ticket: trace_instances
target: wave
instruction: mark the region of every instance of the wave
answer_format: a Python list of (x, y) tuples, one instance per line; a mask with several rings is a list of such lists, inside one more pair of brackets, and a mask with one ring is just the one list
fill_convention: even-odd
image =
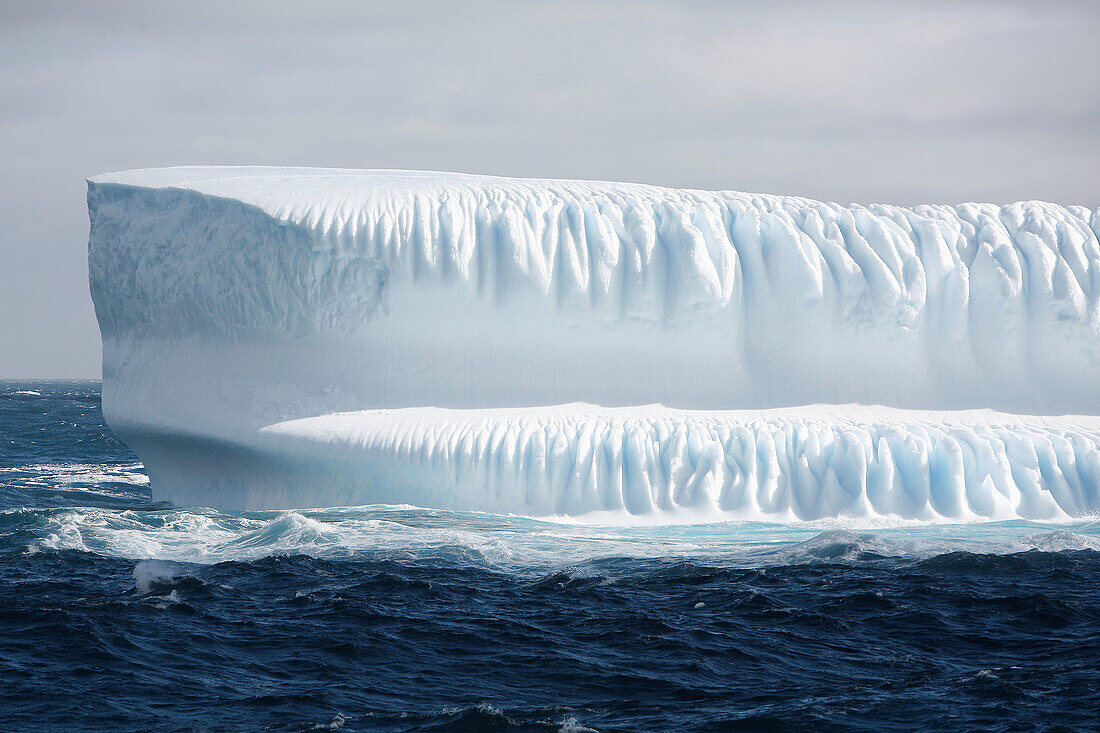
[(761, 522), (731, 522), (696, 525), (614, 527), (555, 522), (521, 517), (394, 507), (356, 507), (298, 512), (228, 512), (170, 509), (121, 511), (95, 508), (37, 510), (17, 509), (0, 513), (0, 535), (30, 552), (75, 550), (109, 557), (166, 562), (204, 564), (298, 555), (332, 559), (364, 558), (527, 573), (624, 560), (663, 560), (681, 558), (741, 567), (772, 566), (827, 562), (863, 562), (886, 559), (912, 561), (958, 551), (983, 554), (1008, 554), (1035, 550), (1049, 552), (1100, 550), (1100, 521), (1086, 520), (1063, 526), (1015, 520), (957, 525), (914, 523), (869, 528), (832, 521), (796, 525)]
[(0, 503), (9, 506), (88, 506), (122, 508), (153, 505), (149, 498), (149, 479), (141, 463), (89, 463), (66, 462), (62, 463), (39, 463), (0, 468)]
[(137, 487), (149, 486), (149, 479), (141, 463), (134, 462), (121, 464), (97, 463), (35, 463), (9, 467), (0, 467), (0, 475), (7, 474), (6, 479), (16, 478), (23, 482), (54, 486), (79, 485), (85, 489), (105, 483), (119, 483)]

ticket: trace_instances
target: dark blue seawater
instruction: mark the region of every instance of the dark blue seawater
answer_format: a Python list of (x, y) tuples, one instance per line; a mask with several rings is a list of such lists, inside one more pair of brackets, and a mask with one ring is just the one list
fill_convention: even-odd
[(1100, 524), (1090, 520), (1064, 525), (1012, 522), (946, 526), (907, 524), (866, 528), (733, 523), (680, 527), (603, 527), (396, 507), (363, 507), (295, 512), (228, 513), (156, 503), (137, 458), (104, 427), (96, 382), (0, 383), (0, 730), (318, 730), (443, 731), (1098, 730), (1100, 716)]

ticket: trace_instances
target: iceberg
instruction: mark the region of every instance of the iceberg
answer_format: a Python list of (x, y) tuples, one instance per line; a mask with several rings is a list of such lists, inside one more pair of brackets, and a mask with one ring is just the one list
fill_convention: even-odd
[(89, 179), (89, 281), (103, 340), (103, 407), (109, 424), (145, 462), (155, 494), (178, 504), (252, 509), (383, 503), (535, 515), (644, 516), (670, 521), (711, 517), (796, 520), (878, 516), (933, 520), (1079, 517), (1100, 512), (1100, 210), (1046, 203), (844, 206), (795, 197), (673, 189), (638, 184), (514, 179), (432, 172), (188, 166), (112, 173)]

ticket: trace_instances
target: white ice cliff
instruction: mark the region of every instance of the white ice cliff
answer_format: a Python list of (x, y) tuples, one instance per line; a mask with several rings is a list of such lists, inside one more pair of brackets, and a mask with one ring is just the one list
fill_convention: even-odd
[(386, 503), (544, 515), (614, 513), (797, 519), (878, 515), (930, 519), (1080, 516), (1100, 511), (1100, 210), (1032, 202), (1008, 205), (842, 206), (792, 197), (668, 189), (632, 184), (513, 179), (421, 172), (199, 167), (132, 171), (98, 176), (89, 182), (91, 290), (104, 341), (104, 409), (109, 422), (147, 464), (155, 494), (178, 503), (247, 508)]

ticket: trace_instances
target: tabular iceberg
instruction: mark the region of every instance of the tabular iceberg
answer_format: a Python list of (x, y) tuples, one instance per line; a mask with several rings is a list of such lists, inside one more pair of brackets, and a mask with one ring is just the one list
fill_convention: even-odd
[(1100, 211), (1030, 201), (1011, 205), (841, 206), (792, 197), (669, 189), (635, 184), (511, 179), (429, 172), (197, 167), (127, 171), (89, 180), (91, 290), (104, 341), (104, 414), (146, 464), (156, 493), (177, 503), (250, 508), (389, 503), (542, 515), (604, 512), (654, 515), (659, 519), (707, 516), (796, 519), (878, 515), (930, 519), (1080, 516), (1100, 511)]

